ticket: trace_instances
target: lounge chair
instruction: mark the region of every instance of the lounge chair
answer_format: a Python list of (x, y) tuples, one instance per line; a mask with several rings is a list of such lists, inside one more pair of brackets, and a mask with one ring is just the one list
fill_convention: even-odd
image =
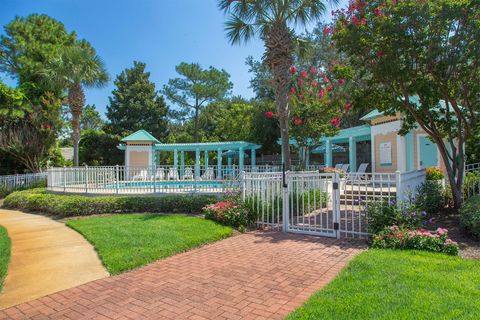
[(350, 172), (347, 177), (347, 181), (349, 179), (353, 179), (366, 180), (366, 169), (368, 168), (369, 164), (367, 163), (361, 163), (357, 171), (353, 172)]
[(335, 167), (335, 169), (340, 170), (342, 169), (343, 165), (344, 164), (336, 164)]
[(165, 169), (163, 168), (157, 168), (156, 171), (155, 176), (155, 180), (164, 180), (165, 178)]
[(179, 180), (179, 176), (178, 171), (176, 167), (171, 167), (173, 168), (169, 168), (168, 175), (168, 180)]
[(350, 165), (348, 164), (343, 164), (341, 168), (341, 170), (345, 171), (343, 172), (348, 172)]
[(214, 175), (214, 171), (212, 167), (208, 167), (205, 172), (201, 177), (203, 180), (214, 180), (215, 176)]
[(148, 170), (141, 170), (139, 174), (133, 176), (132, 180), (137, 181), (146, 181), (148, 176), (147, 171)]
[(194, 176), (193, 171), (191, 167), (186, 167), (184, 171), (183, 179), (188, 180), (193, 180), (194, 178)]

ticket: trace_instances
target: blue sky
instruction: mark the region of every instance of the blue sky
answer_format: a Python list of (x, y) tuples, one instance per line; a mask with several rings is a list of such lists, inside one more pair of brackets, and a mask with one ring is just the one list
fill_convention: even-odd
[[(17, 15), (24, 16), (34, 13), (45, 13), (64, 23), (68, 31), (75, 31), (80, 38), (84, 38), (92, 44), (105, 62), (112, 80), (106, 88), (86, 90), (87, 103), (96, 105), (98, 110), (103, 114), (108, 103), (108, 97), (114, 88), (113, 80), (118, 73), (132, 65), (134, 60), (145, 62), (151, 74), (151, 80), (155, 83), (158, 91), (171, 78), (176, 77), (175, 66), (182, 62), (197, 62), (206, 67), (211, 66), (224, 69), (231, 74), (231, 80), (234, 84), (233, 93), (248, 98), (253, 97), (253, 92), (248, 88), (250, 76), (244, 62), (247, 56), (251, 55), (258, 59), (263, 55), (263, 44), (257, 39), (245, 45), (231, 46), (226, 38), (223, 24), (225, 20), (223, 13), (217, 10), (217, 0), (57, 0), (2, 0), (0, 14), (1, 34), (4, 26)], [(11, 86), (15, 83), (2, 76)]]

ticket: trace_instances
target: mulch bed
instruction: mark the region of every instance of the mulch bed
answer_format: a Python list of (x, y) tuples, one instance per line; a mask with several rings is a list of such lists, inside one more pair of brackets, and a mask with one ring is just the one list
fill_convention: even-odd
[(465, 258), (474, 259), (480, 259), (480, 242), (478, 239), (474, 239), (464, 231), (461, 227), (459, 223), (459, 215), (457, 211), (453, 209), (446, 208), (438, 214), (434, 216), (434, 228), (440, 227), (445, 228), (449, 230), (449, 235), (452, 240), (458, 242), (460, 247), (460, 256)]

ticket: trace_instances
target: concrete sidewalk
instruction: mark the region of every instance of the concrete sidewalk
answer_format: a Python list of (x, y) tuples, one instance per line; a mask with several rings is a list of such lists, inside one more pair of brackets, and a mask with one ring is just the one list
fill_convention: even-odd
[(8, 210), (0, 209), (0, 225), (6, 228), (12, 243), (12, 255), (3, 291), (0, 295), (0, 309), (9, 307), (92, 281), (109, 276), (93, 247), (80, 234), (61, 223), (43, 216)]

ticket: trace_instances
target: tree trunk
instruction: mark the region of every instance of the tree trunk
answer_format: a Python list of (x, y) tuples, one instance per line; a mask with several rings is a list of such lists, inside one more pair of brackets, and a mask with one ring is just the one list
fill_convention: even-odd
[(79, 166), (79, 151), (78, 149), (80, 137), (80, 118), (85, 101), (85, 96), (83, 90), (80, 83), (75, 83), (70, 87), (68, 96), (68, 100), (70, 109), (72, 116), (72, 128), (73, 132), (72, 135), (74, 151), (74, 166)]
[(273, 76), (273, 85), (278, 116), (281, 133), (282, 149), (282, 161), (285, 165), (286, 170), (291, 170), (291, 159), (289, 141), (289, 117), (288, 94), (291, 79), (288, 70), (293, 62), (293, 44), (291, 32), (284, 23), (276, 23), (269, 31), (266, 36), (265, 41), (266, 52), (264, 58)]

